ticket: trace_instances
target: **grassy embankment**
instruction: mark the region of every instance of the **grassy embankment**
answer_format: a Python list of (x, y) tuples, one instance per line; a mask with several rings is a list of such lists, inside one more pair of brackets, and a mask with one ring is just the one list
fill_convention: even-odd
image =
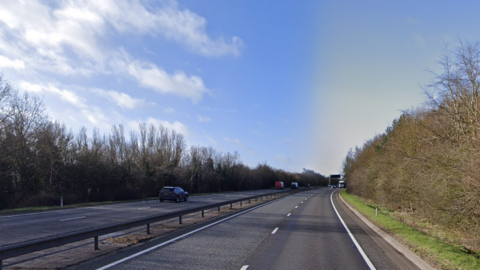
[(469, 250), (462, 246), (447, 243), (435, 237), (428, 235), (413, 228), (397, 220), (393, 216), (393, 212), (386, 209), (379, 209), (378, 216), (375, 216), (375, 204), (364, 200), (343, 190), (340, 195), (353, 206), (358, 211), (378, 226), (393, 234), (401, 242), (408, 247), (418, 255), (423, 258), (433, 266), (438, 269), (480, 269), (480, 254)]

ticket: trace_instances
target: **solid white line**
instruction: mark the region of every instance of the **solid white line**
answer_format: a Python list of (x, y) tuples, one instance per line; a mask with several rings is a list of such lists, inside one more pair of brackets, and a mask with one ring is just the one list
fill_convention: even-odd
[(338, 217), (348, 233), (350, 237), (359, 251), (365, 261), (371, 270), (376, 270), (376, 269), (372, 263), (359, 244), (356, 240), (352, 233), (351, 233), (349, 229), (339, 214), (333, 202), (332, 195), (337, 191), (333, 191), (335, 192), (332, 192), (330, 197), (331, 203)]
[(239, 270), (244, 270), (248, 269), (249, 265), (245, 265)]
[(286, 215), (288, 216), (286, 217), (288, 217), (292, 214), (290, 213)]
[(77, 217), (65, 219), (59, 220), (62, 221), (66, 221), (80, 219), (87, 217), (85, 216), (80, 216), (82, 217)]
[[(197, 229), (185, 234), (179, 236), (167, 241), (147, 249), (132, 255), (124, 258), (102, 267), (101, 267), (96, 270), (104, 270), (134, 258), (144, 254), (161, 247), (181, 239), (198, 232), (208, 228), (216, 225), (220, 223), (238, 216), (243, 214), (254, 210), (261, 207), (265, 206), (267, 204), (263, 204), (263, 205), (256, 206), (236, 214), (210, 224)], [(269, 203), (274, 202), (273, 200)]]
[(278, 231), (279, 227), (276, 227), (272, 232), (271, 234), (274, 234)]

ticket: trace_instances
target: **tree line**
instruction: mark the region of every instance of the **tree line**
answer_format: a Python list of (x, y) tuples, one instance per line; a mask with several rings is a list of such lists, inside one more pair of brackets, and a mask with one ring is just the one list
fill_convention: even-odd
[(427, 98), (426, 103), (418, 108), (406, 111), (387, 128), (385, 132), (369, 140), (362, 146), (349, 151), (343, 163), (343, 171), (348, 183), (348, 192), (372, 200), (386, 208), (413, 216), (414, 220), (427, 221), (432, 224), (441, 226), (461, 235), (461, 244), (475, 250), (480, 250), (480, 109), (479, 99), (480, 79), (480, 43), (459, 42), (459, 46), (452, 50), (446, 49), (445, 53), (438, 61), (442, 69), (440, 73), (432, 73), (432, 82), (423, 88)]
[(273, 188), (275, 181), (282, 181), (287, 185), (294, 181), (301, 184), (326, 185), (326, 177), (313, 172), (293, 173), (273, 168), (265, 163), (252, 168), (242, 163), (238, 153), (224, 153), (207, 146), (193, 146), (187, 149), (184, 135), (159, 125), (140, 124), (137, 130), (127, 133), (122, 125), (113, 125), (110, 134), (101, 134), (96, 128), (89, 137), (86, 129), (82, 127), (76, 135), (61, 122), (48, 120), (43, 102), (37, 96), (19, 92), (0, 75), (0, 209), (30, 206), (58, 205), (61, 195), (66, 204), (97, 201), (127, 200), (157, 196), (160, 188), (167, 185), (178, 185), (192, 193), (199, 193)]

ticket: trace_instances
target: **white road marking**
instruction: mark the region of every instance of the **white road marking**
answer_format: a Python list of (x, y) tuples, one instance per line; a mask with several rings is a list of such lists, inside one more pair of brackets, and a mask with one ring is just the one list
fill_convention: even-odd
[(82, 217), (77, 217), (65, 219), (59, 220), (62, 221), (66, 221), (80, 219), (87, 217), (85, 216), (80, 216)]
[(286, 217), (288, 217), (292, 214), (290, 213), (286, 215), (288, 216)]
[(248, 269), (249, 265), (245, 265), (239, 270), (244, 270)]
[(278, 231), (279, 227), (276, 227), (272, 232), (271, 234), (274, 234)]
[(332, 192), (330, 197), (331, 203), (338, 217), (348, 233), (350, 237), (359, 251), (365, 261), (371, 270), (376, 270), (376, 269), (357, 241), (339, 214), (333, 202), (332, 198), (333, 194), (337, 191), (333, 192)]
[(96, 270), (102, 270), (107, 269), (124, 262), (144, 254), (161, 247), (177, 241), (187, 237), (188, 236), (208, 228), (216, 225), (225, 221), (233, 218), (243, 214), (257, 209), (275, 201), (277, 200), (273, 200), (268, 203), (257, 206), (246, 210), (234, 215), (228, 217), (197, 229), (185, 234), (179, 236), (162, 243), (139, 252), (130, 256), (124, 258), (102, 267), (101, 267)]
[(303, 202), (304, 201), (300, 202), (303, 203)]
[(142, 210), (147, 209), (152, 207), (140, 207), (142, 208), (138, 208), (138, 210)]
[(295, 208), (298, 208), (298, 206), (295, 206)]

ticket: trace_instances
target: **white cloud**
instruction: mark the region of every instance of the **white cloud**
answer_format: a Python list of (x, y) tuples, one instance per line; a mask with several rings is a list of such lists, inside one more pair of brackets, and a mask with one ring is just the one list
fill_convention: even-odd
[(283, 163), (292, 164), (293, 162), (292, 160), (282, 155), (276, 155), (274, 158), (274, 159)]
[(139, 124), (144, 122), (147, 124), (152, 124), (156, 126), (160, 125), (166, 128), (171, 131), (171, 130), (175, 130), (177, 132), (182, 134), (187, 137), (191, 137), (195, 134), (186, 126), (182, 123), (178, 121), (174, 121), (173, 123), (163, 120), (156, 119), (151, 117), (150, 117), (145, 121), (138, 121), (134, 120), (129, 122), (129, 127), (133, 130), (138, 130)]
[(130, 109), (132, 109), (146, 105), (145, 101), (146, 100), (133, 98), (129, 95), (128, 94), (115, 91), (107, 91), (100, 89), (94, 89), (94, 93), (95, 92), (101, 96), (103, 96), (108, 98), (114, 102), (119, 106), (123, 108)]
[(210, 92), (205, 86), (202, 79), (197, 76), (193, 76), (189, 77), (182, 72), (177, 72), (174, 74), (169, 74), (164, 70), (152, 64), (146, 63), (134, 62), (128, 66), (128, 73), (132, 76), (137, 79), (140, 85), (157, 91), (163, 94), (169, 93), (191, 98), (193, 102), (197, 102), (202, 98), (204, 94)]
[(50, 84), (46, 85), (36, 84), (23, 81), (19, 83), (20, 88), (24, 90), (29, 92), (40, 93), (47, 93), (52, 94), (57, 96), (61, 99), (79, 108), (86, 108), (88, 107), (85, 101), (85, 99), (79, 96), (72, 91), (64, 89), (60, 89)]
[(25, 65), (23, 61), (19, 60), (11, 60), (8, 58), (1, 55), (0, 56), (0, 68), (8, 68), (21, 69), (25, 69)]
[(175, 113), (175, 109), (170, 107), (166, 108), (165, 109), (164, 107), (163, 112), (169, 114)]
[(236, 139), (232, 139), (227, 138), (223, 139), (228, 142), (237, 144), (240, 148), (246, 151), (251, 155), (253, 156), (257, 156), (257, 155), (256, 151), (255, 151), (249, 147), (243, 144), (240, 140)]
[(239, 55), (243, 43), (241, 39), (237, 37), (232, 37), (230, 42), (226, 42), (224, 38), (220, 37), (215, 40), (210, 39), (206, 33), (207, 20), (188, 10), (180, 11), (176, 2), (171, 2), (171, 5), (159, 11), (156, 18), (157, 26), (163, 35), (185, 45), (190, 51), (206, 56), (214, 56), (216, 57), (230, 54), (235, 55)]
[[(157, 7), (151, 6), (147, 7), (143, 6), (141, 1), (127, 0), (84, 1), (80, 0), (60, 1), (53, 3), (30, 0), (28, 1), (0, 1), (0, 54), (9, 59), (17, 59), (13, 67), (21, 67), (22, 62), (35, 69), (67, 75), (74, 74), (92, 75), (101, 72), (109, 72), (111, 62), (115, 62), (115, 55), (119, 48), (108, 48), (105, 40), (107, 35), (154, 35), (159, 34), (182, 45), (194, 53), (206, 56), (238, 55), (243, 42), (237, 37), (232, 37), (230, 42), (226, 42), (224, 37), (213, 39), (207, 35), (206, 27), (207, 23), (206, 19), (188, 10), (180, 10), (176, 1), (171, 0), (158, 3)], [(6, 66), (7, 61), (2, 61)]]
[(208, 117), (206, 117), (198, 115), (197, 114), (197, 118), (199, 122), (209, 122), (212, 120)]
[(111, 127), (111, 124), (109, 124), (110, 120), (103, 112), (100, 108), (96, 107), (95, 107), (91, 109), (84, 109), (81, 111), (84, 117), (94, 126), (102, 130), (105, 130)]

